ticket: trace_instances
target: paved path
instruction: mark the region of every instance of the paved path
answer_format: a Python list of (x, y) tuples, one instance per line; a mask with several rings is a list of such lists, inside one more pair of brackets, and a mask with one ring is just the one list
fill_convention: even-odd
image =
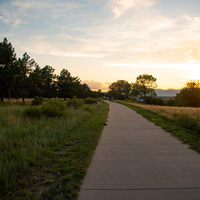
[(190, 149), (161, 128), (150, 122), (134, 111), (122, 105), (109, 101), (110, 107), (108, 122), (103, 131), (102, 137), (97, 148), (81, 188), (79, 195), (79, 200), (165, 200), (200, 200), (200, 155)]

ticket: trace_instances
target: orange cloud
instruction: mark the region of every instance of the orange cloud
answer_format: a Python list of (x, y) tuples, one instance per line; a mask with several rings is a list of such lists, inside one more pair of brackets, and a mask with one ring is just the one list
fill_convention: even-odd
[(86, 83), (90, 88), (92, 90), (97, 90), (101, 89), (103, 91), (107, 91), (108, 90), (108, 86), (111, 84), (109, 82), (103, 83), (92, 80), (84, 80), (86, 81), (82, 81), (82, 83)]

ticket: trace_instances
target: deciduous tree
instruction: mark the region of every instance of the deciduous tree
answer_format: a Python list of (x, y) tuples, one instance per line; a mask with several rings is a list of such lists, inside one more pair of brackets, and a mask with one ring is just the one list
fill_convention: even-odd
[(136, 78), (136, 82), (132, 85), (132, 94), (134, 98), (138, 98), (143, 101), (144, 105), (147, 97), (155, 97), (157, 96), (155, 90), (153, 89), (157, 87), (156, 81), (158, 80), (151, 75), (145, 74), (142, 75), (140, 75)]
[(109, 91), (112, 96), (117, 99), (124, 100), (128, 98), (131, 91), (131, 85), (128, 81), (124, 80), (119, 80), (117, 81), (112, 83), (109, 87), (109, 90), (111, 91)]
[(184, 88), (179, 92), (181, 93), (177, 93), (175, 98), (177, 102), (177, 105), (180, 106), (198, 107), (200, 106), (200, 81), (198, 80), (193, 80), (186, 82)]

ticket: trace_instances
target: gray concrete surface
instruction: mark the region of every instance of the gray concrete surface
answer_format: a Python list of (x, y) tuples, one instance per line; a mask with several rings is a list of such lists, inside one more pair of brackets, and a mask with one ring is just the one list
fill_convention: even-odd
[(158, 126), (144, 118), (131, 109), (119, 104), (113, 102), (109, 102), (110, 108), (107, 125), (104, 129), (101, 139), (98, 145), (87, 173), (80, 190), (78, 200), (130, 200), (128, 199), (140, 200), (200, 200), (200, 155), (192, 150), (188, 149), (188, 146), (183, 144), (175, 138)]

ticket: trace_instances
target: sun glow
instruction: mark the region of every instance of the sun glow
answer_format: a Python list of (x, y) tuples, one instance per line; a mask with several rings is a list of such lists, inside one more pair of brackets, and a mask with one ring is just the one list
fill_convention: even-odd
[(0, 35), (2, 39), (6, 36), (8, 40), (14, 47), (18, 58), (21, 57), (26, 51), (42, 68), (47, 64), (54, 68), (57, 75), (63, 68), (67, 69), (75, 76), (79, 76), (82, 80), (86, 80), (92, 89), (99, 89), (106, 90), (108, 86), (103, 83), (112, 82), (121, 79), (134, 82), (137, 76), (145, 73), (151, 74), (158, 79), (158, 87), (162, 89), (172, 88), (177, 89), (182, 87), (186, 81), (194, 79), (200, 79), (200, 16), (197, 9), (200, 4), (198, 1), (192, 0), (189, 7), (187, 1), (182, 1), (181, 4), (177, 1), (151, 0), (112, 0), (102, 1), (98, 0), (78, 1), (70, 0), (66, 1), (62, 0), (53, 1), (45, 0), (41, 1), (37, 0), (24, 2), (24, 0), (0, 1), (0, 21), (2, 29)]

